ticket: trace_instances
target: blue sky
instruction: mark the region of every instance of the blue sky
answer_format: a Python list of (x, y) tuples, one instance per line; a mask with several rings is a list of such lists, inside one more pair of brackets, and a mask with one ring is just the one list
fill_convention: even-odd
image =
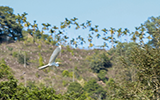
[[(28, 1), (20, 0), (0, 0), (0, 6), (8, 6), (13, 8), (15, 14), (20, 13), (21, 15), (24, 11), (28, 13), (27, 17), (29, 22), (33, 22), (33, 20), (37, 20), (37, 24), (41, 25), (41, 23), (49, 23), (52, 25), (60, 26), (60, 22), (64, 21), (65, 18), (69, 18), (77, 17), (79, 23), (86, 22), (86, 20), (91, 20), (93, 25), (99, 25), (99, 29), (105, 28), (110, 29), (108, 28), (113, 27), (117, 29), (120, 28), (127, 28), (131, 31), (135, 31), (134, 30), (136, 26), (140, 26), (140, 24), (145, 22), (148, 18), (152, 16), (156, 17), (160, 15), (160, 0), (26, 0)], [(81, 34), (82, 36), (87, 37), (88, 31), (83, 31), (85, 30), (78, 31), (68, 30), (68, 34), (70, 38), (77, 36), (77, 34)], [(98, 45), (102, 44), (104, 42), (101, 40), (95, 40), (92, 42)]]

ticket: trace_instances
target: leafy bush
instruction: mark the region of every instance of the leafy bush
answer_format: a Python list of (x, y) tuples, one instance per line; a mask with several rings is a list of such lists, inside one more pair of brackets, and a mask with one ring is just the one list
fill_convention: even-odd
[(52, 46), (53, 45), (56, 45), (57, 41), (53, 41), (55, 40), (51, 41)]
[(0, 78), (10, 78), (10, 76), (12, 76), (11, 70), (9, 66), (7, 66), (3, 60), (1, 61), (0, 62)]
[(69, 77), (69, 72), (66, 70), (65, 69), (62, 73), (62, 76), (65, 77)]
[(13, 57), (17, 57), (18, 53), (17, 52), (13, 52), (12, 55)]
[(102, 80), (104, 82), (108, 81), (107, 80), (106, 76), (107, 72), (106, 70), (100, 70), (100, 73), (99, 71), (98, 76), (99, 80)]
[(46, 45), (47, 44), (49, 44), (51, 43), (47, 40), (45, 40)]
[(39, 43), (38, 48), (41, 49), (41, 44), (40, 45)]
[[(25, 63), (24, 60), (24, 54), (21, 54), (21, 53), (17, 55), (18, 62), (21, 64), (24, 64)], [(25, 58), (26, 56), (25, 60), (26, 59), (26, 64), (29, 60), (29, 58), (25, 52)]]
[(88, 81), (84, 86), (84, 91), (88, 92), (89, 96), (95, 99), (96, 100), (99, 98), (104, 99), (106, 98), (106, 91), (98, 84), (97, 83), (95, 79), (92, 79)]
[(68, 82), (63, 80), (63, 84), (62, 82), (63, 86), (67, 86), (68, 84)]
[(112, 65), (109, 58), (108, 57), (107, 53), (103, 52), (104, 53), (100, 53), (96, 52), (93, 56), (87, 56), (86, 60), (87, 58), (88, 62), (89, 60), (90, 66), (93, 72), (99, 73), (101, 69), (102, 70), (108, 70), (106, 69), (112, 66)]
[(20, 64), (24, 64), (24, 56), (24, 54), (26, 58), (25, 59), (26, 59), (26, 63), (29, 62), (29, 58), (27, 54), (28, 53), (25, 53), (21, 54), (23, 53), (14, 52), (13, 51), (12, 56), (17, 58), (17, 59)]
[(70, 83), (70, 84), (67, 88), (68, 93), (69, 92), (82, 93), (83, 88), (82, 87), (78, 82), (74, 82)]
[(62, 48), (61, 53), (64, 53), (64, 50)]
[(7, 47), (9, 51), (12, 51), (14, 49), (11, 47)]
[[(84, 100), (86, 97), (84, 96), (80, 97), (78, 93), (73, 93), (75, 92), (70, 93), (66, 93), (62, 95), (60, 94), (56, 94), (55, 90), (52, 88), (46, 87), (45, 88), (43, 84), (41, 87), (40, 87), (36, 85), (32, 82), (33, 83), (28, 83), (30, 84), (29, 87), (25, 87), (21, 84), (19, 85), (17, 84), (17, 80), (13, 79), (10, 80), (6, 81), (4, 81), (0, 82), (0, 99), (3, 100), (73, 100), (77, 99), (80, 100)], [(84, 99), (80, 99), (83, 98), (84, 98)]]
[(43, 64), (44, 66), (43, 59), (40, 53), (39, 54), (39, 66), (43, 66)]
[(67, 52), (71, 52), (70, 46), (68, 44), (66, 47)]

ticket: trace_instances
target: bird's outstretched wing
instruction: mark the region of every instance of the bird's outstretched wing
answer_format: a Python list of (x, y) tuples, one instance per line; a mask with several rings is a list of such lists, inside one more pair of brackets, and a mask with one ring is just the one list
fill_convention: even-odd
[(43, 69), (47, 67), (49, 67), (48, 63), (47, 65), (45, 65), (41, 67), (37, 68), (39, 69)]
[(49, 63), (50, 64), (54, 62), (55, 62), (56, 57), (57, 57), (61, 50), (58, 46), (53, 52), (50, 58)]

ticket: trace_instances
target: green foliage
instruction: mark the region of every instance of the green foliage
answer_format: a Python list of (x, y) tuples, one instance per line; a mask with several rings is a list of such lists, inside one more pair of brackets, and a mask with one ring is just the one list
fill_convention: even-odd
[(84, 91), (88, 92), (89, 96), (95, 99), (96, 100), (99, 98), (104, 99), (106, 98), (106, 90), (105, 90), (99, 85), (97, 83), (95, 79), (92, 79), (88, 81), (84, 86)]
[(59, 58), (56, 58), (55, 62), (61, 62), (63, 61)]
[(57, 41), (53, 41), (55, 40), (51, 41), (52, 46), (53, 45), (56, 45)]
[(35, 76), (38, 78), (41, 76), (36, 72)]
[(133, 42), (128, 43), (126, 42), (123, 43), (119, 42), (116, 47), (115, 49), (110, 50), (110, 52), (108, 53), (113, 54), (116, 56), (123, 56), (128, 57), (131, 53), (133, 50), (133, 48), (138, 47), (140, 47), (137, 43)]
[(33, 63), (37, 63), (37, 59), (33, 60), (29, 60), (28, 62)]
[(107, 80), (106, 76), (107, 72), (106, 70), (100, 70), (100, 73), (99, 71), (98, 76), (99, 80), (102, 80), (104, 82), (108, 81)]
[(12, 51), (14, 49), (11, 47), (7, 47), (9, 51)]
[(62, 85), (66, 87), (67, 86), (69, 82), (63, 80)]
[(0, 59), (0, 63), (6, 64), (5, 59), (4, 61), (4, 57), (1, 61)]
[(112, 66), (112, 65), (109, 58), (108, 57), (107, 53), (103, 52), (103, 53), (96, 52), (95, 54), (91, 56), (87, 56), (86, 60), (87, 58), (88, 62), (89, 60), (90, 66), (93, 72), (99, 73), (101, 69), (102, 70), (108, 70), (106, 69)]
[(43, 66), (43, 64), (44, 66), (43, 59), (40, 53), (39, 54), (39, 66)]
[(5, 81), (1, 82), (0, 87), (0, 98), (3, 100), (11, 99), (15, 94), (16, 92), (17, 85), (17, 81), (15, 80), (8, 80), (10, 81)]
[(26, 42), (29, 43), (33, 43), (33, 38), (27, 38)]
[(148, 33), (152, 36), (149, 36), (153, 38), (149, 38), (148, 36), (149, 41), (148, 44), (154, 47), (159, 47), (159, 44), (158, 44), (160, 40), (159, 35), (160, 37), (159, 32), (160, 34), (160, 25), (159, 27), (160, 20), (160, 16), (156, 17), (152, 17), (154, 16), (150, 17), (144, 24), (145, 28), (146, 28), (147, 32)]
[(44, 69), (42, 70), (46, 73), (48, 73), (52, 70), (48, 69)]
[(65, 77), (73, 77), (73, 72), (69, 72), (68, 70), (64, 70), (62, 73), (62, 76)]
[(22, 76), (20, 76), (20, 79), (23, 80), (25, 78)]
[(26, 63), (29, 61), (29, 58), (27, 54), (28, 53), (22, 53), (24, 54), (20, 53), (16, 56), (18, 60), (18, 61), (20, 64), (24, 64), (25, 63), (24, 59), (25, 57)]
[(17, 57), (18, 55), (18, 53), (17, 52), (13, 52), (12, 55), (13, 57)]
[[(109, 95), (112, 95), (113, 97), (111, 98), (124, 99), (128, 99), (132, 98), (139, 99), (145, 98), (143, 99), (158, 99), (160, 96), (158, 89), (159, 87), (160, 79), (159, 77), (160, 73), (159, 65), (160, 67), (159, 58), (160, 51), (159, 49), (151, 48), (150, 47), (146, 45), (143, 49), (137, 47), (133, 48), (133, 50), (129, 56), (127, 61), (131, 62), (130, 63), (128, 66), (128, 64), (124, 58), (121, 58), (121, 61), (124, 67), (126, 68), (130, 67), (134, 67), (137, 70), (135, 74), (136, 80), (134, 81), (123, 80), (120, 84), (116, 83), (115, 85), (112, 81), (112, 85), (110, 85), (110, 88), (112, 88), (112, 90)], [(114, 94), (114, 96), (113, 95), (112, 94)], [(124, 85), (121, 85), (122, 84)]]
[(41, 45), (39, 43), (38, 48), (41, 49)]
[(70, 83), (70, 84), (67, 88), (68, 93), (69, 92), (82, 93), (83, 91), (83, 89), (81, 85), (77, 82), (74, 82)]
[[(25, 59), (27, 64), (29, 61), (29, 55), (28, 57), (27, 53), (23, 53), (13, 52), (12, 55), (13, 57), (17, 58), (17, 59), (20, 64), (24, 64), (24, 59)], [(26, 58), (24, 58), (24, 57), (25, 57)]]
[(62, 73), (62, 76), (65, 77), (69, 77), (69, 73), (68, 70), (64, 70)]
[(5, 61), (3, 60), (1, 61), (0, 62), (0, 78), (9, 78), (13, 77), (11, 71), (10, 67), (6, 65)]
[(5, 100), (9, 100), (9, 99), (13, 100), (17, 99), (28, 100), (75, 100), (73, 99), (83, 100), (80, 98), (84, 98), (84, 96), (80, 97), (78, 93), (73, 93), (75, 92), (70, 93), (66, 93), (62, 95), (60, 94), (56, 94), (55, 90), (52, 88), (44, 87), (44, 85), (40, 87), (39, 87), (35, 85), (34, 86), (34, 82), (28, 83), (30, 84), (29, 87), (24, 87), (23, 85), (19, 85), (17, 84), (17, 80), (13, 79), (12, 79), (8, 81), (2, 81), (0, 84), (0, 99)]
[(73, 77), (73, 72), (69, 72), (69, 77)]
[(70, 52), (71, 50), (68, 44), (66, 47), (67, 52)]
[(20, 64), (24, 64), (24, 55), (22, 54), (20, 54), (16, 57), (18, 57), (18, 61)]
[(0, 36), (0, 40), (5, 40), (7, 36), (12, 36), (10, 37), (14, 40), (16, 40), (17, 37), (18, 39), (22, 38), (22, 34), (21, 30), (22, 32), (22, 26), (20, 22), (19, 24), (19, 21), (23, 22), (22, 19), (18, 19), (18, 15), (13, 14), (13, 9), (9, 7), (5, 6), (0, 6), (0, 24), (2, 28), (1, 27)]
[[(47, 34), (43, 34), (41, 38), (44, 42), (46, 40), (47, 41), (48, 34), (47, 36)], [(49, 42), (49, 41), (48, 40), (48, 42)]]
[(51, 43), (47, 40), (45, 40), (46, 45), (47, 44), (49, 44)]
[(64, 50), (62, 48), (61, 53), (64, 53)]
[(73, 57), (74, 55), (74, 54), (72, 50), (71, 53)]

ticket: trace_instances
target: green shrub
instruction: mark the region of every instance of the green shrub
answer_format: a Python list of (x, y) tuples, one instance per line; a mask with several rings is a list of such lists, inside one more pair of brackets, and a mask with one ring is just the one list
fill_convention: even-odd
[(18, 81), (14, 79), (6, 81), (4, 81), (0, 82), (0, 98), (3, 100), (84, 100), (86, 98), (85, 94), (81, 97), (80, 98), (79, 93), (74, 93), (74, 92), (62, 94), (56, 94), (55, 90), (51, 87), (45, 87), (44, 84), (36, 85), (34, 81), (28, 81), (27, 83), (27, 87), (23, 87), (25, 86), (23, 84), (19, 84), (18, 86)]
[(67, 86), (68, 84), (68, 82), (63, 80), (62, 84), (63, 86)]
[(28, 44), (26, 40), (22, 43), (25, 45), (27, 45)]
[(47, 44), (49, 44), (51, 43), (47, 40), (45, 40), (46, 45)]
[(69, 72), (69, 77), (73, 77), (73, 72)]
[(54, 45), (58, 42), (56, 41), (51, 41), (51, 44)]
[(89, 65), (93, 72), (99, 73), (101, 69), (102, 70), (106, 70), (107, 72), (107, 68), (111, 67), (112, 65), (109, 58), (108, 57), (107, 53), (103, 52), (104, 53), (100, 53), (96, 52), (95, 54), (91, 56), (87, 56), (86, 58), (87, 62), (88, 60), (90, 64)]
[(69, 92), (82, 93), (83, 89), (81, 85), (77, 82), (74, 82), (70, 83), (70, 84), (67, 88), (68, 93)]
[(39, 54), (39, 66), (43, 66), (43, 64), (44, 66), (43, 59), (40, 53)]
[(39, 43), (38, 48), (41, 49), (41, 44), (40, 45)]
[(55, 62), (61, 62), (63, 61), (59, 58), (56, 58)]
[(50, 71), (50, 69), (46, 69), (48, 68), (42, 70), (46, 73), (49, 73)]
[(66, 47), (67, 52), (71, 52), (70, 46), (68, 44)]
[(92, 79), (88, 81), (84, 86), (84, 91), (88, 92), (89, 96), (95, 99), (96, 100), (100, 97), (102, 98), (100, 99), (105, 99), (106, 97), (106, 91), (98, 84), (97, 83), (95, 79)]
[(36, 87), (35, 82), (36, 81), (27, 81), (27, 87), (32, 88)]
[(66, 70), (65, 69), (62, 73), (62, 76), (65, 77), (69, 77), (69, 72)]
[(38, 79), (40, 75), (36, 72), (36, 74), (35, 74)]
[(18, 62), (21, 64), (24, 64), (25, 63), (24, 60), (24, 55), (25, 55), (26, 59), (26, 64), (29, 60), (29, 58), (27, 54), (26, 53), (24, 54), (21, 54), (21, 53), (17, 55)]
[(61, 53), (64, 53), (64, 50), (62, 48)]
[(100, 70), (100, 73), (99, 71), (98, 76), (99, 80), (102, 80), (104, 82), (108, 81), (107, 80), (106, 76), (107, 72), (106, 70)]
[(20, 79), (23, 80), (25, 78), (22, 76), (20, 76)]
[(12, 55), (13, 57), (17, 57), (18, 53), (17, 52), (13, 52)]
[(74, 54), (72, 50), (71, 53), (73, 57), (74, 55)]
[(2, 64), (6, 64), (5, 59), (4, 61), (4, 57), (1, 61), (0, 59), (0, 63)]
[(6, 65), (5, 61), (3, 60), (1, 60), (0, 63), (0, 78), (8, 78), (8, 79), (13, 77), (13, 75), (12, 75), (10, 67)]
[(12, 51), (14, 49), (11, 47), (7, 47), (9, 51)]

